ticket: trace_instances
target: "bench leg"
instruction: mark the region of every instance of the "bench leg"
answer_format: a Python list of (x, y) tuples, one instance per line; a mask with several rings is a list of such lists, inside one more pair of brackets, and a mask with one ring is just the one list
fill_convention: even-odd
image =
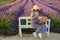
[(48, 38), (50, 33), (50, 28), (49, 26), (47, 33)]
[(19, 28), (19, 34), (21, 38), (22, 36), (22, 28)]

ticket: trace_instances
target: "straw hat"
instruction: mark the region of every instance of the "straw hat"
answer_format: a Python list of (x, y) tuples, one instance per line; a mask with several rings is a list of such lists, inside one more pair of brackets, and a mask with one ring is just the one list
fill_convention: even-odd
[(37, 10), (35, 9), (41, 10), (41, 7), (37, 6), (39, 5), (34, 5), (32, 9), (32, 10), (34, 9)]

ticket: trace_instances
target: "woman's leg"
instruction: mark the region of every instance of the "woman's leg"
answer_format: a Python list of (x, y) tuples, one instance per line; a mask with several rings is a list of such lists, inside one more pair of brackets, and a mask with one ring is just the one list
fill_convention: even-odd
[[(37, 25), (36, 27), (36, 20), (34, 20), (32, 21), (32, 25), (36, 30)], [(37, 37), (37, 33), (35, 32), (33, 32), (33, 35), (36, 39)]]
[(41, 26), (41, 30), (39, 30), (39, 33), (43, 33), (47, 31), (46, 26), (47, 25), (43, 24)]
[(38, 34), (41, 39), (42, 39), (42, 33), (46, 32), (46, 25), (45, 24), (41, 25), (41, 31), (40, 29)]
[(37, 33), (39, 33), (41, 31), (41, 27), (37, 27), (35, 31)]
[(36, 28), (35, 32), (33, 32), (34, 37), (37, 38), (37, 34), (40, 32), (41, 28), (42, 27), (36, 27), (35, 30)]
[(38, 26), (37, 27), (35, 31), (36, 35), (37, 33), (42, 40), (42, 35), (41, 30), (42, 32), (42, 27)]

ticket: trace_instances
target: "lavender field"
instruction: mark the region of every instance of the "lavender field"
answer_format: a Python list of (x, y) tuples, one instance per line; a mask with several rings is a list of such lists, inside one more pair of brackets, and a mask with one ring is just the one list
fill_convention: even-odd
[[(14, 23), (14, 25), (12, 29), (13, 30), (12, 33), (13, 31), (16, 31), (16, 28), (18, 28), (17, 26), (18, 26), (18, 17), (21, 17), (21, 16), (30, 16), (31, 9), (33, 7), (33, 5), (35, 5), (35, 4), (42, 8), (42, 11), (41, 11), (43, 14), (53, 18), (55, 20), (55, 19), (58, 19), (59, 21), (58, 22), (60, 23), (60, 0), (16, 0), (15, 2), (12, 2), (4, 5), (0, 5), (0, 18), (6, 17), (7, 16), (9, 19), (13, 20)], [(11, 14), (16, 14), (12, 16), (9, 16), (5, 14), (8, 14), (11, 15)], [(15, 26), (16, 24), (17, 26)], [(55, 21), (56, 22), (56, 21)], [(60, 24), (59, 25), (60, 25)]]
[(60, 1), (58, 0), (16, 0), (16, 1), (8, 4), (2, 5), (0, 7), (0, 15), (3, 15), (8, 12), (17, 12), (17, 15), (18, 13), (20, 17), (21, 15), (24, 16), (29, 16), (30, 14), (31, 9), (34, 4), (36, 4), (42, 8), (43, 12), (45, 12), (46, 15), (48, 13), (46, 12), (57, 13), (59, 16), (60, 14)]

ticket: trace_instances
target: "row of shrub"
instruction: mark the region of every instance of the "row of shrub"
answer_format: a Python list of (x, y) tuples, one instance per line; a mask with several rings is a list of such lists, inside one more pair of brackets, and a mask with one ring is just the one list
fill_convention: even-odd
[(0, 34), (9, 34), (12, 24), (13, 23), (9, 20), (5, 18), (0, 18)]
[(60, 34), (60, 20), (58, 19), (52, 19), (51, 22), (51, 31), (55, 32), (59, 32)]
[(51, 31), (55, 32), (59, 32), (60, 34), (60, 19), (58, 14), (56, 13), (49, 13), (48, 11), (47, 17), (51, 19), (51, 23), (49, 24), (51, 24), (50, 28), (51, 26)]
[(4, 34), (5, 35), (12, 35), (17, 34), (17, 28), (15, 27), (16, 25), (15, 26), (14, 20), (12, 20), (11, 16), (13, 16), (14, 18), (15, 13), (7, 13), (1, 16), (0, 17), (0, 35)]

